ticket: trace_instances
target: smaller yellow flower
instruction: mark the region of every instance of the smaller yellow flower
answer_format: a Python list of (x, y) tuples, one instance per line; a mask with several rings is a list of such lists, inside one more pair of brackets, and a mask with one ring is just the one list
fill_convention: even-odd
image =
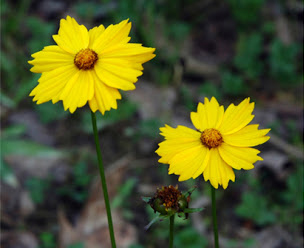
[(60, 27), (57, 35), (52, 36), (57, 45), (46, 46), (42, 51), (32, 54), (33, 60), (27, 62), (32, 65), (31, 72), (42, 74), (38, 81), (40, 83), (31, 91), (30, 96), (34, 96), (33, 100), (40, 104), (51, 100), (54, 103), (62, 100), (65, 110), (69, 109), (70, 113), (74, 113), (76, 109), (82, 107), (88, 103), (93, 112), (99, 111), (103, 114), (112, 108), (117, 109), (117, 100), (122, 98), (119, 90), (135, 90), (135, 83), (142, 74), (143, 68), (142, 64), (150, 60), (155, 57), (155, 48), (148, 48), (136, 43), (129, 43), (130, 39), (129, 35), (131, 28), (131, 24), (129, 20), (125, 20), (115, 25), (111, 25), (106, 28), (102, 25), (93, 28), (89, 30), (84, 26), (78, 24), (74, 18), (68, 16), (60, 21)]
[(205, 97), (205, 103), (198, 103), (197, 112), (191, 112), (191, 121), (197, 130), (190, 129), (184, 126), (180, 126), (173, 128), (167, 125), (161, 129), (161, 135), (165, 137), (164, 141), (160, 143), (156, 153), (162, 158), (158, 159), (160, 163), (169, 164), (169, 174), (173, 174), (180, 175), (179, 181), (183, 181), (194, 177), (194, 179), (203, 174), (205, 181), (209, 181), (215, 189), (220, 185), (225, 189), (228, 187), (228, 183), (235, 180), (235, 175), (233, 169), (241, 170), (239, 169), (249, 170), (254, 168), (254, 163), (259, 160), (264, 160), (258, 155), (260, 151), (251, 147), (264, 143), (270, 138), (266, 135), (271, 129), (266, 129), (258, 130), (258, 124), (248, 125), (255, 116), (251, 114), (254, 108), (254, 103), (250, 103), (250, 98), (245, 99), (236, 107), (233, 103), (224, 112), (224, 107), (220, 105), (213, 96), (210, 101)]

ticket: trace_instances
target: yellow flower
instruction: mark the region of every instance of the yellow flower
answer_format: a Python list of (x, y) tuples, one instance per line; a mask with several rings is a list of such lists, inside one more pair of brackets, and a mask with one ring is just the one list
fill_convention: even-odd
[(210, 101), (205, 97), (205, 104), (199, 103), (198, 105), (197, 112), (191, 112), (191, 120), (197, 131), (184, 126), (180, 126), (173, 128), (167, 125), (161, 129), (161, 135), (165, 137), (165, 141), (161, 142), (156, 153), (162, 158), (158, 159), (160, 163), (169, 164), (169, 174), (173, 174), (180, 175), (179, 181), (183, 181), (192, 178), (196, 179), (199, 175), (203, 174), (205, 181), (209, 180), (213, 187), (217, 189), (220, 184), (225, 190), (230, 180), (235, 181), (235, 175), (233, 169), (241, 170), (239, 169), (249, 170), (253, 168), (256, 161), (263, 160), (259, 155), (260, 151), (251, 147), (264, 143), (270, 138), (266, 135), (271, 129), (266, 129), (258, 130), (258, 125), (248, 125), (255, 116), (251, 114), (254, 108), (254, 103), (250, 103), (249, 97), (236, 106), (232, 103), (224, 112), (224, 107), (220, 105), (213, 96)]
[(43, 50), (32, 55), (34, 59), (28, 62), (34, 66), (30, 70), (35, 73), (42, 73), (37, 85), (29, 95), (34, 96), (33, 100), (40, 104), (52, 100), (53, 103), (63, 100), (64, 109), (72, 113), (78, 108), (84, 106), (88, 101), (90, 107), (93, 112), (99, 110), (102, 114), (106, 111), (112, 108), (117, 109), (117, 99), (121, 99), (121, 93), (117, 90), (134, 90), (137, 79), (142, 73), (143, 68), (142, 64), (150, 60), (155, 56), (153, 53), (156, 49), (143, 47), (141, 44), (128, 43), (130, 39), (129, 34), (131, 27), (131, 23), (125, 20), (115, 25), (110, 25), (105, 29), (103, 25), (93, 28), (88, 31), (86, 27), (78, 24), (74, 18), (68, 17), (60, 21), (60, 27), (57, 35), (52, 36), (57, 45), (46, 46)]

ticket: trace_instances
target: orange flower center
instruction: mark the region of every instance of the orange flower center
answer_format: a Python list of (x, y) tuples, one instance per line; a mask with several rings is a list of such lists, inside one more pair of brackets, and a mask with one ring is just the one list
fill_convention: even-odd
[(202, 132), (201, 136), (200, 140), (201, 139), (202, 144), (209, 148), (215, 148), (222, 144), (223, 140), (222, 136), (218, 130), (211, 128), (212, 129), (207, 129)]
[(74, 59), (74, 63), (77, 67), (78, 69), (83, 70), (88, 70), (93, 68), (98, 59), (98, 57), (97, 53), (92, 50), (88, 48), (87, 48), (79, 51), (76, 55)]

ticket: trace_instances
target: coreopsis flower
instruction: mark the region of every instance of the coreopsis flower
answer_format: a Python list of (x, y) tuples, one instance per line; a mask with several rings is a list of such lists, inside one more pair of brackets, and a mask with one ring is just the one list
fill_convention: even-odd
[(170, 215), (178, 212), (182, 212), (184, 209), (188, 207), (188, 202), (185, 196), (186, 195), (183, 195), (181, 191), (179, 191), (177, 185), (175, 188), (171, 185), (167, 186), (163, 186), (161, 189), (157, 189), (157, 190), (154, 196), (148, 202), (155, 212), (159, 212), (163, 215), (169, 214)]
[(62, 99), (65, 110), (69, 109), (71, 113), (83, 106), (88, 102), (90, 107), (93, 112), (99, 110), (102, 114), (106, 111), (112, 108), (117, 109), (117, 99), (122, 99), (119, 90), (135, 90), (134, 84), (142, 73), (143, 68), (142, 64), (150, 60), (155, 56), (153, 53), (156, 49), (144, 47), (140, 44), (133, 43), (129, 43), (130, 39), (129, 34), (131, 27), (131, 23), (125, 20), (115, 25), (111, 25), (106, 28), (102, 25), (93, 28), (88, 31), (84, 25), (79, 25), (74, 18), (69, 17), (60, 20), (60, 27), (57, 35), (52, 36), (57, 45), (46, 46), (43, 50), (32, 55), (34, 59), (28, 62), (34, 66), (30, 70), (35, 73), (42, 73), (37, 85), (29, 95), (34, 96), (33, 100), (40, 104), (51, 100), (54, 104)]
[(248, 125), (255, 116), (251, 114), (254, 108), (254, 103), (250, 103), (249, 97), (236, 106), (232, 103), (224, 112), (224, 107), (220, 105), (213, 96), (210, 101), (205, 97), (205, 104), (199, 102), (197, 112), (191, 112), (191, 120), (196, 129), (194, 130), (184, 126), (180, 126), (173, 128), (167, 125), (161, 128), (161, 135), (165, 137), (164, 141), (160, 143), (156, 153), (162, 158), (158, 159), (160, 163), (169, 164), (169, 174), (174, 174), (179, 175), (179, 181), (183, 181), (192, 178), (196, 178), (202, 174), (205, 180), (210, 182), (215, 189), (220, 185), (226, 189), (230, 180), (235, 182), (235, 175), (233, 169), (240, 170), (240, 169), (249, 170), (254, 168), (254, 163), (259, 160), (264, 160), (258, 155), (260, 151), (251, 147), (264, 143), (270, 138), (266, 135), (271, 129), (263, 129), (259, 130), (257, 124), (252, 125)]
[(192, 193), (196, 188), (196, 186), (186, 192), (181, 192), (177, 186), (168, 185), (170, 186), (164, 186), (158, 189), (157, 190), (153, 197), (142, 197), (143, 200), (151, 206), (155, 213), (157, 212), (159, 215), (150, 222), (146, 227), (147, 230), (153, 223), (159, 219), (164, 219), (176, 214), (180, 217), (185, 217), (187, 220), (189, 212), (190, 213), (198, 212), (203, 210), (203, 208), (189, 208), (189, 203), (191, 199), (190, 197)]

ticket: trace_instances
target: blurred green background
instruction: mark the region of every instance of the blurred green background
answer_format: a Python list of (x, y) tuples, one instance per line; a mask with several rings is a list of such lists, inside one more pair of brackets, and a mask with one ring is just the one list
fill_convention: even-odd
[(259, 148), (264, 161), (258, 163), (253, 171), (236, 171), (236, 183), (230, 183), (227, 190), (217, 189), (219, 231), (221, 247), (262, 247), (268, 248), (303, 247), (303, 20), (304, 2), (295, 0), (244, 0), (175, 0), (59, 1), (55, 0), (1, 1), (1, 238), (1, 248), (27, 247), (52, 248), (59, 247), (77, 248), (86, 247), (108, 247), (108, 236), (106, 232), (105, 215), (97, 171), (89, 107), (80, 108), (72, 115), (64, 111), (61, 103), (36, 105), (28, 95), (35, 86), (40, 75), (31, 73), (28, 62), (31, 54), (54, 42), (50, 37), (58, 31), (60, 19), (70, 15), (90, 29), (101, 24), (108, 25), (129, 18), (132, 23), (131, 41), (156, 48), (156, 58), (144, 65), (144, 75), (138, 80), (136, 91), (122, 92), (123, 98), (116, 109), (98, 116), (98, 125), (105, 164), (107, 168), (111, 202), (115, 212), (114, 222), (118, 247), (138, 248), (149, 247), (166, 247), (168, 240), (168, 221), (156, 223), (145, 232), (144, 228), (154, 217), (153, 211), (141, 200), (141, 196), (152, 196), (159, 186), (178, 183), (180, 189), (186, 190), (195, 185), (199, 186), (192, 196), (191, 207), (205, 207), (204, 211), (194, 215), (187, 220), (179, 219), (176, 223), (175, 247), (180, 248), (212, 247), (212, 235), (209, 186), (202, 178), (179, 183), (176, 176), (167, 174), (167, 166), (157, 164), (158, 157), (154, 152), (162, 139), (159, 134), (159, 128), (165, 124), (190, 126), (190, 111), (195, 111), (198, 102), (214, 95), (226, 108), (231, 102), (237, 104), (249, 95), (256, 104), (254, 123), (259, 123), (262, 128), (271, 128), (270, 141)]

